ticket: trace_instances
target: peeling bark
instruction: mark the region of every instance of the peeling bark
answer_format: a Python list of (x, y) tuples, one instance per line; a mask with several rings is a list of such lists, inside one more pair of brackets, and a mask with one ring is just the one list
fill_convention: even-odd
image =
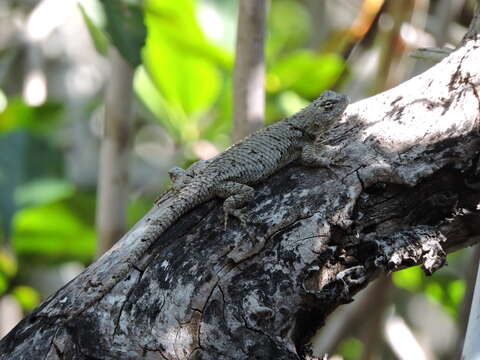
[(335, 166), (330, 169), (306, 169), (294, 163), (257, 186), (255, 201), (247, 209), (258, 241), (253, 243), (234, 219), (224, 231), (220, 199), (205, 203), (187, 214), (158, 238), (139, 264), (132, 264), (133, 270), (99, 301), (88, 301), (97, 295), (102, 281), (127, 265), (130, 253), (150, 229), (149, 221), (162, 211), (155, 207), (110, 251), (26, 317), (0, 344), (0, 359), (299, 359), (308, 357), (310, 337), (336, 307), (351, 301), (353, 296), (379, 274), (419, 264), (430, 274), (445, 265), (445, 254), (479, 242), (480, 236), (479, 130), (480, 120), (479, 73), (480, 42), (475, 36), (466, 40), (462, 47), (428, 71), (388, 91), (350, 105), (341, 122), (318, 140), (337, 154)]

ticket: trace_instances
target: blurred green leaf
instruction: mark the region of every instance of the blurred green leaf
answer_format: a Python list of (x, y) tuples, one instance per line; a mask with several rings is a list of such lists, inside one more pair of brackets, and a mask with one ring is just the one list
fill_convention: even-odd
[(147, 42), (144, 54), (144, 60), (149, 57), (149, 47), (155, 48), (155, 44), (161, 43), (168, 44), (174, 48), (179, 52), (191, 56), (197, 56), (206, 59), (210, 62), (227, 70), (231, 70), (233, 63), (233, 55), (208, 41), (197, 21), (195, 11), (195, 1), (191, 0), (178, 0), (174, 1), (154, 0), (145, 0), (145, 22), (148, 29)]
[(64, 180), (51, 178), (45, 178), (41, 179), (36, 179), (17, 187), (15, 191), (15, 199), (18, 205), (19, 206), (44, 204), (67, 198), (73, 195), (74, 191), (74, 186)]
[(46, 102), (40, 106), (35, 107), (31, 107), (24, 103), (23, 99), (18, 96), (7, 98), (8, 102), (3, 112), (0, 112), (0, 133), (5, 133), (20, 129), (24, 129), (37, 134), (48, 134), (56, 126), (57, 126), (63, 117), (63, 107), (60, 103), (49, 101)]
[[(29, 179), (40, 177), (58, 177), (63, 174), (62, 168), (63, 162), (63, 155), (60, 148), (53, 145), (46, 134), (39, 136), (34, 132), (26, 131), (22, 128), (4, 133), (0, 133), (0, 189), (0, 223), (4, 235), (7, 241), (10, 237), (11, 222), (15, 212), (19, 206), (14, 196), (16, 190)], [(40, 120), (41, 118), (35, 110), (35, 119)]]
[(12, 245), (19, 256), (29, 256), (37, 258), (42, 256), (64, 261), (72, 259), (75, 260), (86, 261), (90, 260), (94, 252), (95, 242), (95, 236), (93, 226), (83, 220), (64, 202), (51, 203), (51, 204), (28, 207), (17, 212), (14, 219), (14, 231), (12, 241)]
[(118, 0), (101, 0), (104, 7), (107, 20), (106, 30), (110, 37), (112, 42), (126, 61), (134, 67), (138, 66), (141, 62), (141, 50), (145, 43), (146, 32), (146, 28), (144, 24), (143, 11), (142, 5), (138, 1)]
[(0, 296), (2, 295), (7, 291), (9, 283), (7, 277), (3, 274), (0, 271)]
[(93, 43), (97, 52), (104, 56), (107, 55), (109, 42), (106, 36), (100, 28), (96, 26), (92, 19), (88, 15), (84, 7), (81, 3), (77, 3), (88, 30), (93, 41)]
[(299, 111), (310, 103), (303, 98), (297, 95), (297, 93), (290, 91), (285, 91), (280, 94), (278, 99), (278, 103), (282, 110), (282, 112), (289, 116)]
[[(181, 0), (172, 2), (147, 1), (146, 22), (148, 29), (147, 42), (143, 54), (144, 64), (155, 85), (167, 102), (189, 115), (208, 109), (213, 103), (218, 95), (220, 85), (219, 72), (215, 63), (204, 53), (195, 51), (195, 47), (203, 48), (209, 46), (195, 20), (192, 1)], [(181, 39), (189, 39), (189, 46), (175, 40), (181, 35)]]
[(452, 301), (453, 305), (458, 308), (458, 307), (461, 303), (464, 297), (466, 288), (464, 280), (455, 280), (450, 282), (447, 286), (448, 288), (448, 292), (449, 296)]
[(9, 277), (13, 277), (16, 274), (17, 270), (17, 264), (14, 258), (4, 250), (0, 250), (0, 275), (4, 274)]
[(218, 149), (224, 149), (231, 145), (231, 141), (230, 134), (232, 126), (233, 106), (233, 92), (232, 77), (230, 73), (224, 73), (223, 79), (219, 96), (212, 110), (205, 119), (208, 120), (200, 124), (201, 128), (201, 133), (204, 138), (214, 142)]
[(452, 279), (446, 276), (437, 276), (437, 277), (429, 279), (425, 288), (425, 292), (428, 298), (435, 303), (441, 305), (443, 309), (453, 317), (456, 318), (465, 290), (465, 282), (462, 280)]
[(155, 0), (146, 0), (145, 5), (145, 20), (148, 30), (146, 45), (143, 51), (144, 70), (136, 72), (135, 87), (137, 93), (145, 104), (179, 142), (186, 142), (198, 139), (205, 124), (201, 124), (204, 114), (218, 104), (225, 81), (222, 75), (231, 69), (232, 61), (232, 56), (207, 40), (196, 20), (194, 2), (190, 0), (180, 0), (171, 2)]
[(311, 99), (318, 97), (322, 91), (334, 85), (344, 69), (344, 63), (341, 57), (334, 54), (318, 55), (311, 51), (307, 50), (299, 50), (284, 56), (276, 62), (272, 64), (266, 78), (267, 82), (266, 87), (269, 92), (277, 92), (287, 90), (291, 90), (306, 98)]
[(298, 48), (304, 46), (308, 39), (309, 33), (311, 28), (309, 15), (305, 7), (299, 1), (289, 0), (277, 0), (271, 2), (271, 6), (269, 11), (267, 24), (269, 37), (266, 45), (267, 59), (276, 58), (279, 54), (288, 52)]
[(34, 309), (40, 302), (40, 296), (36, 290), (31, 287), (27, 286), (16, 286), (12, 292), (13, 295), (17, 300), (24, 311), (28, 312)]
[(392, 274), (393, 283), (399, 288), (403, 288), (412, 292), (416, 292), (421, 290), (423, 283), (424, 275), (420, 267), (412, 267), (396, 272)]
[[(136, 92), (145, 105), (155, 116), (169, 132), (174, 137), (180, 141), (196, 137), (197, 133), (196, 129), (196, 125), (189, 122), (184, 112), (180, 109), (174, 106), (170, 106), (159, 91), (145, 70), (143, 65), (136, 70), (134, 78), (134, 88)], [(193, 134), (189, 133), (187, 126), (193, 126)]]
[(433, 300), (439, 304), (442, 304), (443, 292), (442, 288), (438, 282), (434, 282), (432, 281), (427, 284), (425, 289), (425, 293), (427, 294), (429, 298)]
[(345, 360), (352, 360), (359, 359), (362, 353), (363, 349), (363, 343), (359, 340), (358, 339), (353, 337), (349, 337), (341, 342), (338, 347), (338, 350)]

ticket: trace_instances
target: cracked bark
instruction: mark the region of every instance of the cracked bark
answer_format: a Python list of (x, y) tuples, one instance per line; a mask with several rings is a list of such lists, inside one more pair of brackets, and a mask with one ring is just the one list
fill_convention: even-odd
[(336, 307), (346, 303), (380, 273), (422, 264), (428, 275), (444, 265), (445, 254), (471, 245), (480, 241), (479, 189), (480, 153), (479, 129), (480, 39), (471, 32), (462, 47), (428, 71), (388, 91), (350, 105), (341, 122), (322, 137), (321, 142), (338, 148), (335, 166), (331, 169), (308, 169), (293, 163), (257, 186), (255, 201), (247, 209), (255, 234), (262, 240), (253, 244), (234, 219), (224, 231), (220, 199), (205, 203), (187, 214), (158, 238), (143, 259), (100, 300), (90, 303), (106, 273), (113, 274), (128, 262), (128, 255), (149, 228), (149, 222), (160, 210), (154, 208), (109, 252), (31, 313), (0, 343), (0, 359), (301, 359), (307, 357), (309, 338)]

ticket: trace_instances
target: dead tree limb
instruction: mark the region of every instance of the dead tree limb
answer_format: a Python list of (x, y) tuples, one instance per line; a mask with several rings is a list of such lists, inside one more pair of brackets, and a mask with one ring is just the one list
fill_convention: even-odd
[(340, 154), (332, 169), (308, 169), (292, 164), (257, 186), (255, 200), (247, 210), (259, 242), (252, 243), (239, 224), (232, 220), (225, 231), (220, 199), (205, 203), (184, 216), (173, 226), (160, 236), (127, 277), (120, 277), (116, 286), (99, 300), (93, 302), (103, 279), (113, 276), (128, 263), (130, 254), (150, 229), (149, 221), (162, 209), (154, 208), (110, 251), (26, 317), (0, 344), (0, 359), (301, 359), (308, 355), (308, 342), (311, 335), (338, 305), (350, 302), (353, 295), (367, 285), (376, 275), (419, 264), (430, 274), (444, 265), (446, 254), (480, 241), (479, 127), (480, 123), (480, 38), (472, 32), (461, 47), (431, 69), (393, 89), (350, 105), (341, 123), (322, 136), (321, 142), (336, 147)]

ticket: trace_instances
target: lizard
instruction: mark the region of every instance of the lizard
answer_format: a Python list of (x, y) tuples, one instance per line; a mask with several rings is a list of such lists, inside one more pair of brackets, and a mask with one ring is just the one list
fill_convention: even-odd
[[(216, 197), (225, 199), (223, 204), (225, 227), (229, 216), (238, 217), (243, 228), (248, 230), (241, 208), (254, 198), (253, 185), (260, 182), (290, 163), (300, 159), (304, 165), (330, 167), (330, 156), (319, 156), (314, 140), (333, 126), (341, 117), (349, 102), (347, 96), (328, 90), (301, 111), (278, 122), (257, 131), (213, 158), (195, 163), (186, 170), (177, 167), (170, 170), (169, 174), (172, 181), (172, 190), (155, 202), (158, 211), (151, 210), (155, 216), (147, 217), (144, 223), (140, 222), (120, 241), (86, 271), (78, 276), (71, 285), (83, 288), (85, 296), (72, 298), (65, 287), (65, 293), (59, 292), (63, 302), (61, 307), (56, 301), (51, 303), (39, 312), (38, 316), (66, 316), (69, 321), (96, 302), (111, 290), (138, 263), (150, 246), (171, 226), (183, 215), (199, 205)], [(129, 233), (142, 232), (141, 242), (136, 241), (138, 237)], [(67, 316), (64, 310), (69, 308)]]
[(329, 167), (329, 160), (318, 156), (314, 143), (315, 138), (328, 130), (336, 122), (340, 119), (349, 102), (349, 97), (327, 89), (308, 106), (299, 112), (278, 122), (257, 131), (213, 158), (195, 163), (186, 170), (178, 167), (172, 168), (169, 172), (176, 201), (170, 205), (168, 216), (160, 218), (156, 225), (160, 226), (161, 233), (182, 215), (198, 205), (215, 197), (223, 198), (224, 222), (226, 229), (228, 217), (233, 216), (240, 220), (242, 227), (247, 228), (247, 224), (243, 215), (240, 210), (254, 197), (254, 190), (251, 186), (265, 179), (294, 160), (300, 159), (305, 166), (318, 166)]

